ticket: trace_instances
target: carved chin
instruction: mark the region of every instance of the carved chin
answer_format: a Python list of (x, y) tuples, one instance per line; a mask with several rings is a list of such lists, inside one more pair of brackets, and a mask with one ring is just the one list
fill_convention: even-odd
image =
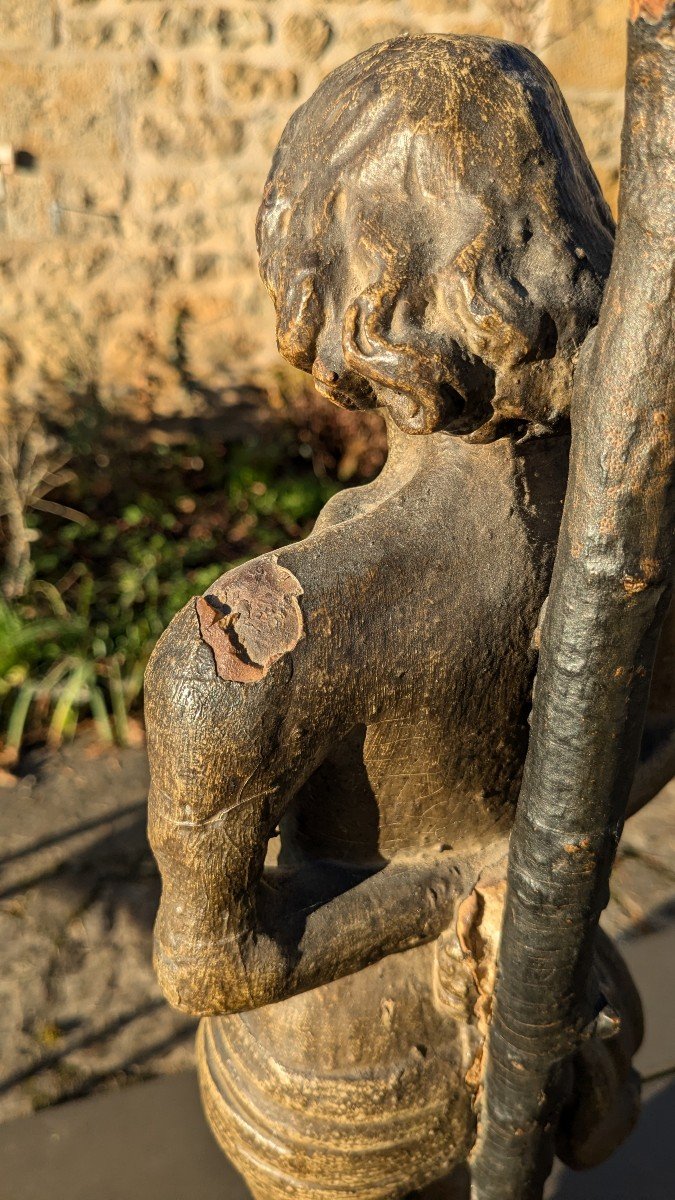
[(313, 375), (313, 384), (317, 393), (337, 406), (353, 411), (371, 409), (377, 407), (377, 401), (374, 391), (367, 381), (357, 376), (352, 376), (348, 388), (327, 383)]
[(354, 410), (358, 407), (353, 398), (343, 391), (319, 381), (314, 377), (313, 383), (316, 391), (319, 395), (336, 405), (345, 409)]

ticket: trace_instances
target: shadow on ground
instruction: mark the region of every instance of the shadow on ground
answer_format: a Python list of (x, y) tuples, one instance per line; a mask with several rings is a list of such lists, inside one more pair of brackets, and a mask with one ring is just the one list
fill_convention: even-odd
[(17, 786), (2, 794), (0, 877), (0, 1120), (192, 1064), (192, 1034), (195, 1022), (168, 1009), (160, 995), (151, 969), (152, 929), (161, 887), (146, 835), (147, 764), (143, 748), (101, 753), (84, 738), (54, 755), (38, 751), (27, 757)]

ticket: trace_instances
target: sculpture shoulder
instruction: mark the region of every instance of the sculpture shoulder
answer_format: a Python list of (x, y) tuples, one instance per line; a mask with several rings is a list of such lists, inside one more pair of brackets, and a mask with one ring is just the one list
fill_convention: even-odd
[[(146, 671), (145, 712), (153, 780), (163, 793), (188, 792), (202, 817), (219, 805), (224, 780), (233, 786), (253, 774), (262, 787), (293, 789), (299, 776), (324, 750), (342, 719), (331, 699), (338, 690), (328, 671), (330, 625), (321, 626), (320, 605), (308, 619), (299, 605), (304, 590), (295, 575), (270, 553), (223, 574), (202, 597), (193, 598), (174, 619), (157, 644)], [(204, 780), (220, 780), (207, 798)]]
[(239, 723), (243, 731), (252, 724), (257, 726), (266, 711), (288, 703), (288, 692), (293, 672), (289, 667), (271, 672), (273, 666), (290, 654), (303, 635), (303, 617), (297, 601), (302, 589), (290, 572), (278, 566), (272, 556), (265, 556), (223, 574), (204, 596), (193, 598), (176, 616), (156, 645), (146, 672), (146, 714), (149, 726), (169, 727), (176, 722), (183, 734), (207, 725), (214, 731), (218, 726), (232, 738)]

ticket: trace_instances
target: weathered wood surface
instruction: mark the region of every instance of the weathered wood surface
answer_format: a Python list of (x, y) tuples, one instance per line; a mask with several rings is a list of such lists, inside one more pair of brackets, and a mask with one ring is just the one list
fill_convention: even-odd
[[(147, 674), (147, 719), (152, 772), (150, 835), (164, 883), (155, 937), (156, 968), (165, 993), (175, 1006), (203, 1016), (198, 1057), (205, 1107), (215, 1133), (260, 1200), (385, 1200), (441, 1183), (448, 1198), (467, 1195), (503, 904), (506, 853), (525, 757), (539, 615), (549, 588), (566, 483), (572, 385), (580, 347), (596, 323), (613, 249), (613, 222), (556, 85), (538, 60), (522, 48), (476, 38), (424, 37), (385, 42), (337, 69), (291, 119), (277, 150), (257, 221), (262, 273), (276, 305), (279, 346), (293, 364), (311, 372), (322, 395), (339, 404), (384, 410), (391, 453), (377, 481), (331, 499), (310, 538), (228, 572), (178, 615), (157, 646)], [(608, 1153), (630, 1126), (636, 1107), (629, 1062), (640, 1036), (639, 1002), (621, 960), (598, 936), (587, 951), (623, 1026), (611, 1043), (595, 1037), (578, 1050), (566, 1145), (569, 1158)], [(655, 589), (634, 564), (630, 600), (638, 607)], [(279, 830), (281, 851), (272, 861), (267, 848)]]

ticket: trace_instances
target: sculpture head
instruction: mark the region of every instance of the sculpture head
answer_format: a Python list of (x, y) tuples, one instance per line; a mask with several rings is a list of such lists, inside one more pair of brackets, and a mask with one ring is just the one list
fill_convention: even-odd
[(276, 152), (259, 213), (257, 230), (262, 276), (275, 302), (279, 350), (293, 365), (312, 372), (318, 391), (345, 407), (385, 406), (400, 429), (416, 434), (442, 430), (489, 441), (501, 427), (525, 423), (537, 431), (555, 424), (568, 410), (577, 351), (597, 316), (613, 248), (613, 221), (557, 86), (543, 65), (524, 48), (480, 37), (424, 36), (398, 39), (375, 46), (334, 71), (288, 122)]

